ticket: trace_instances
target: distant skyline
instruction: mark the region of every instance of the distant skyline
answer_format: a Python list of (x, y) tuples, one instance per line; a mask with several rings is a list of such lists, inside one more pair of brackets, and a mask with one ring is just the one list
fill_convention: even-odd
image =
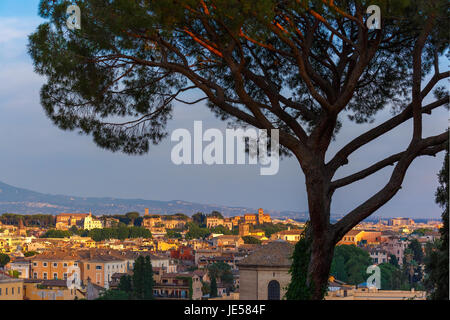
[[(17, 1), (13, 0), (1, 0), (0, 6), (0, 103), (0, 181), (18, 187), (45, 193), (89, 197), (137, 198), (166, 201), (177, 199), (193, 202), (275, 210), (307, 211), (308, 207), (303, 174), (297, 161), (293, 158), (281, 160), (279, 173), (274, 176), (259, 176), (259, 166), (202, 165), (176, 166), (170, 160), (170, 152), (174, 144), (170, 142), (170, 131), (179, 128), (192, 129), (194, 120), (201, 120), (209, 128), (226, 129), (226, 123), (216, 119), (202, 102), (194, 106), (176, 106), (173, 120), (169, 122), (169, 136), (159, 146), (151, 146), (149, 154), (142, 156), (129, 156), (100, 149), (93, 142), (91, 137), (81, 136), (74, 132), (65, 132), (57, 129), (45, 115), (39, 101), (39, 92), (44, 80), (34, 73), (31, 60), (27, 53), (27, 37), (43, 21), (37, 16), (38, 0)], [(394, 198), (374, 214), (378, 217), (440, 218), (442, 210), (434, 201), (434, 194), (438, 184), (437, 175), (443, 163), (443, 152), (436, 157), (422, 157), (414, 161), (407, 174), (402, 188)], [(350, 164), (337, 172), (339, 177), (356, 171), (404, 148), (410, 138), (412, 123), (408, 121), (396, 130), (370, 144), (349, 159)], [(338, 190), (333, 200), (331, 211), (338, 214), (345, 214), (377, 191), (385, 182), (392, 168), (388, 167), (367, 179), (348, 187)], [(344, 127), (332, 143), (328, 156), (332, 156), (337, 150), (354, 137), (381, 122), (390, 115), (390, 108), (378, 114), (374, 123), (361, 125), (352, 124), (343, 118)], [(438, 134), (448, 126), (448, 111), (442, 110), (427, 116), (424, 126), (424, 136)]]

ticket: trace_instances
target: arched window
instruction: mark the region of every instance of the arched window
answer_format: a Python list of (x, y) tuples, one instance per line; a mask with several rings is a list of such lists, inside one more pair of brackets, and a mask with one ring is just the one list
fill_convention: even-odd
[(278, 281), (274, 280), (273, 280), (269, 282), (268, 287), (268, 300), (280, 300), (280, 285)]

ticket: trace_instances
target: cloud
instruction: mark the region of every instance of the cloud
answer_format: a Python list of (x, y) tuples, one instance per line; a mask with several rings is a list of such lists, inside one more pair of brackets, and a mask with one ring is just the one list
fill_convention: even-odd
[(0, 18), (0, 44), (4, 44), (13, 41), (18, 40), (22, 40), (28, 36), (39, 23), (40, 23), (41, 19), (35, 18)]

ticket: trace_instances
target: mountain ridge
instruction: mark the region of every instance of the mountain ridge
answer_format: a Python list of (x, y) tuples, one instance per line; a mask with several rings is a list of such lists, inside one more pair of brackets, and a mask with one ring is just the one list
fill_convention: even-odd
[[(112, 214), (122, 214), (132, 211), (143, 213), (145, 208), (149, 208), (151, 214), (172, 214), (181, 212), (190, 216), (197, 212), (209, 213), (214, 210), (220, 212), (225, 216), (231, 216), (257, 212), (257, 209), (253, 208), (234, 206), (228, 206), (213, 204), (204, 204), (182, 200), (161, 201), (159, 200), (129, 199), (106, 197), (82, 197), (63, 195), (46, 194), (26, 189), (13, 186), (0, 181), (0, 214), (5, 213), (30, 214), (58, 214), (62, 212), (91, 212), (95, 215)], [(309, 216), (307, 212), (263, 210), (275, 218), (290, 218), (304, 220)]]

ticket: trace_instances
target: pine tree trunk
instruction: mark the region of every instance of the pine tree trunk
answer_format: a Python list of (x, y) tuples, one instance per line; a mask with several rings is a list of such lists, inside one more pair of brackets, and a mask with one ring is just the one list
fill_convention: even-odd
[(328, 192), (329, 188), (329, 180), (327, 179), (322, 167), (318, 166), (314, 166), (305, 172), (311, 228), (310, 227), (311, 247), (311, 253), (308, 271), (307, 284), (310, 289), (312, 300), (322, 300), (326, 292), (330, 270), (334, 252), (335, 242), (330, 227), (330, 212), (331, 196)]
[(314, 300), (322, 300), (326, 292), (328, 284), (328, 280), (334, 251), (334, 243), (327, 238), (323, 239), (313, 239), (310, 261), (308, 272), (308, 278), (307, 282), (312, 294), (311, 299)]

